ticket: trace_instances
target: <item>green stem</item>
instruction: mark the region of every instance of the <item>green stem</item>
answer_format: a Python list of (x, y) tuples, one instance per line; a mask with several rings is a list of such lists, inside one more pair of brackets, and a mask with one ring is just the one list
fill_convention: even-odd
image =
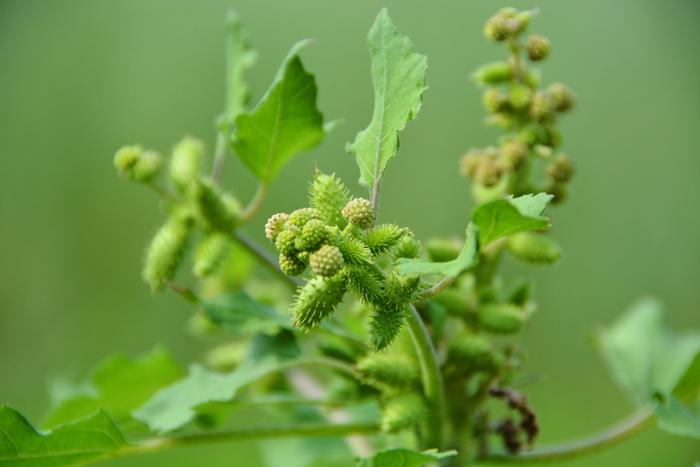
[(432, 448), (441, 449), (443, 436), (445, 412), (445, 397), (442, 376), (438, 365), (436, 352), (429, 334), (417, 310), (414, 305), (410, 305), (407, 318), (409, 331), (417, 353), (421, 370), (424, 392), (429, 408), (427, 431), (424, 440), (426, 448)]
[(366, 424), (326, 424), (284, 427), (271, 427), (235, 430), (215, 433), (196, 434), (146, 440), (122, 451), (118, 455), (149, 453), (156, 452), (171, 448), (196, 445), (233, 442), (254, 439), (270, 439), (290, 437), (337, 437), (352, 434), (368, 434), (378, 432), (380, 427), (375, 423)]
[(277, 259), (255, 242), (240, 231), (236, 231), (231, 233), (232, 238), (245, 248), (273, 273), (281, 279), (294, 290), (299, 286), (303, 284), (301, 280), (287, 275), (280, 270)]
[(596, 452), (619, 443), (638, 433), (647, 427), (653, 420), (651, 409), (642, 409), (629, 417), (596, 434), (581, 439), (541, 448), (518, 455), (491, 455), (479, 460), (490, 463), (520, 463), (543, 462), (557, 462)]
[(268, 191), (267, 185), (261, 183), (259, 184), (255, 194), (243, 212), (241, 218), (243, 222), (250, 220), (259, 209), (262, 205), (267, 195)]
[(220, 180), (223, 175), (223, 170), (227, 153), (226, 143), (226, 139), (225, 135), (222, 131), (218, 131), (217, 135), (215, 153), (212, 171), (211, 179), (215, 184), (219, 184)]

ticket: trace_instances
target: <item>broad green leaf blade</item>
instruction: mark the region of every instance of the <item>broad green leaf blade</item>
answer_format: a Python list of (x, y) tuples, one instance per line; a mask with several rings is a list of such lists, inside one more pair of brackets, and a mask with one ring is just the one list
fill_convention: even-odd
[(363, 459), (358, 464), (359, 467), (420, 467), (426, 464), (457, 455), (457, 451), (449, 451), (440, 453), (435, 450), (430, 450), (422, 452), (418, 452), (406, 449), (392, 449), (378, 453), (371, 458)]
[(371, 190), (378, 184), (388, 163), (397, 153), (399, 146), (398, 133), (419, 113), (422, 103), (422, 95), (427, 88), (425, 80), (427, 65), (427, 57), (417, 53), (411, 41), (405, 36), (401, 35), (389, 17), (386, 9), (382, 9), (369, 32), (368, 40), (372, 62), (371, 69), (375, 100), (373, 114), (369, 126), (358, 134), (353, 142), (347, 145), (347, 151), (355, 157), (360, 170), (360, 183)]
[(222, 328), (232, 333), (241, 335), (254, 334), (259, 332), (272, 333), (277, 331), (281, 328), (293, 330), (291, 322), (287, 316), (283, 316), (275, 310), (255, 300), (242, 290), (212, 298), (203, 302), (203, 306), (207, 315), (211, 320)]
[(487, 203), (481, 206), (474, 212), (472, 221), (478, 226), (482, 245), (485, 246), (502, 237), (525, 231), (547, 229), (550, 225), (548, 219), (540, 215), (553, 196), (545, 193), (540, 193), (533, 195), (524, 195), (517, 198), (507, 200), (503, 199)]
[(700, 405), (696, 402), (693, 407), (686, 405), (672, 396), (657, 406), (655, 413), (657, 417), (659, 428), (672, 434), (700, 439)]
[(465, 243), (457, 258), (453, 260), (445, 262), (432, 262), (419, 259), (399, 259), (396, 263), (396, 267), (399, 272), (404, 275), (420, 274), (427, 275), (443, 275), (452, 277), (456, 277), (462, 272), (476, 265), (478, 261), (478, 257), (480, 238), (480, 233), (477, 227), (472, 223), (467, 226)]
[(258, 335), (253, 339), (249, 353), (237, 369), (229, 373), (216, 373), (197, 365), (193, 365), (188, 376), (182, 380), (160, 391), (133, 414), (135, 418), (145, 423), (154, 431), (165, 432), (177, 429), (188, 423), (196, 416), (198, 407), (213, 402), (230, 402), (243, 387), (285, 367), (299, 356), (300, 352), (293, 335), (286, 330), (274, 336)]
[(129, 422), (131, 411), (138, 407), (160, 389), (174, 382), (184, 376), (184, 371), (164, 349), (157, 348), (152, 351), (137, 358), (118, 355), (109, 358), (97, 366), (90, 376), (89, 381), (75, 386), (77, 388), (54, 402), (54, 406), (47, 417), (43, 427), (50, 428), (89, 416), (101, 409), (108, 411), (113, 419), (119, 423)]
[(672, 393), (690, 367), (700, 349), (700, 334), (673, 335), (664, 327), (661, 306), (654, 300), (648, 299), (640, 302), (610, 327), (599, 333), (597, 341), (599, 350), (615, 380), (632, 398), (638, 405), (646, 405), (658, 395), (667, 396)]
[(106, 412), (100, 411), (89, 417), (59, 427), (45, 434), (40, 433), (17, 411), (7, 406), (0, 406), (0, 465), (11, 467), (52, 467), (80, 465), (109, 457), (128, 445), (122, 434)]
[(235, 121), (236, 129), (232, 140), (233, 151), (261, 182), (268, 183), (272, 181), (286, 162), (301, 151), (308, 150), (318, 145), (324, 137), (323, 116), (316, 107), (317, 89), (314, 76), (305, 70), (298, 53), (309, 41), (303, 41), (294, 45), (282, 65), (272, 85), (255, 109), (239, 114)]
[(245, 73), (257, 62), (257, 53), (252, 49), (245, 30), (236, 11), (231, 9), (227, 15), (225, 27), (226, 31), (226, 105), (222, 123), (229, 133), (237, 116), (246, 110), (246, 106), (249, 100), (250, 92), (249, 87), (245, 79)]

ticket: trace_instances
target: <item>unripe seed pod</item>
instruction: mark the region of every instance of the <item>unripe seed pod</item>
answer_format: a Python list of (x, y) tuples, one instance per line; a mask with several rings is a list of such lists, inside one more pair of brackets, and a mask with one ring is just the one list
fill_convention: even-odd
[(425, 249), (431, 261), (442, 262), (450, 261), (456, 258), (459, 254), (461, 250), (461, 246), (458, 240), (454, 239), (440, 238), (432, 238), (426, 242)]
[(192, 230), (192, 225), (186, 218), (176, 213), (160, 228), (152, 240), (147, 250), (143, 271), (143, 278), (151, 287), (155, 291), (161, 290), (165, 282), (173, 278), (184, 256)]
[(303, 228), (301, 234), (296, 240), (296, 245), (299, 250), (308, 251), (312, 251), (317, 249), (328, 239), (328, 232), (325, 224), (320, 220), (316, 219), (312, 219), (306, 223)]
[(572, 178), (574, 171), (573, 165), (570, 159), (564, 154), (560, 154), (555, 158), (553, 162), (549, 164), (546, 171), (548, 176), (555, 182), (560, 184), (568, 182)]
[(275, 242), (279, 234), (285, 227), (285, 225), (289, 217), (289, 215), (285, 213), (276, 213), (271, 216), (267, 221), (265, 225), (265, 235), (268, 240)]
[(561, 248), (551, 239), (543, 235), (529, 232), (523, 232), (509, 237), (507, 245), (510, 252), (518, 258), (529, 263), (542, 264), (550, 264), (558, 260), (561, 255)]
[(514, 74), (512, 64), (505, 62), (497, 62), (485, 65), (484, 65), (477, 70), (474, 74), (474, 79), (483, 84), (499, 84), (508, 82), (513, 78)]
[(469, 300), (466, 293), (455, 288), (448, 288), (432, 299), (437, 303), (445, 308), (450, 315), (459, 317), (463, 317), (467, 316), (470, 310)]
[(449, 359), (459, 365), (464, 372), (477, 371), (495, 372), (501, 367), (503, 361), (492, 346), (489, 339), (481, 335), (472, 334), (460, 335), (453, 341), (449, 343), (448, 351)]
[(140, 159), (143, 153), (143, 147), (136, 145), (132, 145), (130, 146), (125, 146), (119, 149), (115, 154), (113, 161), (115, 167), (119, 175), (123, 177), (132, 178), (133, 176), (133, 169)]
[(482, 101), (484, 108), (488, 111), (492, 113), (496, 113), (501, 112), (507, 109), (508, 105), (508, 100), (504, 94), (500, 90), (496, 88), (490, 88), (484, 91)]
[(349, 199), (349, 192), (342, 182), (333, 174), (329, 176), (318, 171), (311, 185), (309, 194), (310, 200), (310, 205), (317, 210), (321, 219), (329, 225), (333, 225), (342, 228), (345, 226), (346, 222), (341, 213), (342, 208), (346, 205)]
[(551, 47), (550, 41), (546, 38), (542, 36), (537, 34), (532, 34), (527, 40), (525, 44), (525, 49), (531, 61), (539, 61), (545, 59), (549, 55)]
[(365, 244), (370, 250), (372, 254), (377, 255), (385, 252), (394, 246), (402, 237), (405, 231), (405, 230), (393, 224), (383, 224), (373, 228), (364, 235), (363, 240)]
[(406, 313), (406, 306), (388, 303), (387, 304), (375, 306), (371, 315), (370, 324), (370, 343), (373, 350), (378, 351), (387, 348), (394, 340), (399, 333), (404, 322)]
[(280, 254), (291, 256), (295, 255), (297, 251), (295, 245), (295, 241), (298, 235), (298, 230), (293, 229), (289, 228), (280, 232), (277, 237), (275, 243), (276, 248)]
[(388, 399), (383, 407), (381, 423), (382, 430), (389, 433), (393, 433), (413, 428), (424, 420), (427, 414), (427, 409), (424, 401), (422, 397), (414, 393), (405, 393)]
[(527, 159), (528, 149), (526, 145), (516, 139), (511, 139), (504, 143), (501, 147), (500, 151), (501, 157), (505, 166), (512, 169), (519, 169)]
[(332, 313), (341, 302), (345, 293), (346, 289), (345, 281), (343, 277), (335, 276), (331, 278), (324, 278), (320, 276), (315, 276), (303, 286), (298, 289), (298, 293), (292, 306), (293, 322), (294, 326), (303, 329), (309, 329), (317, 325), (326, 317)]
[(533, 96), (531, 100), (529, 114), (535, 120), (541, 122), (551, 120), (554, 116), (552, 103), (549, 95), (542, 92), (536, 92)]
[(153, 180), (160, 172), (162, 168), (162, 158), (156, 151), (148, 150), (143, 152), (141, 156), (133, 168), (133, 179), (138, 182), (147, 183)]
[(343, 217), (350, 223), (363, 229), (366, 229), (372, 226), (375, 220), (375, 214), (371, 203), (369, 200), (362, 198), (354, 198), (348, 202), (342, 210)]
[(333, 276), (341, 270), (345, 263), (341, 252), (336, 246), (330, 245), (324, 245), (310, 256), (309, 262), (312, 269), (315, 273), (325, 277), (329, 277)]
[(318, 211), (313, 208), (302, 208), (294, 211), (289, 215), (288, 223), (301, 229), (306, 225), (306, 223), (312, 219), (318, 219), (319, 215)]
[(213, 273), (221, 266), (228, 255), (230, 250), (230, 242), (228, 237), (225, 233), (210, 233), (200, 241), (195, 251), (193, 271), (196, 277), (203, 278), (208, 276)]
[(460, 170), (460, 174), (465, 177), (474, 178), (477, 172), (481, 162), (482, 156), (481, 151), (474, 149), (470, 149), (460, 160), (459, 166)]
[(170, 160), (169, 173), (170, 178), (174, 185), (181, 193), (185, 193), (193, 182), (195, 182), (199, 173), (201, 160), (204, 154), (204, 145), (200, 140), (189, 137), (185, 137), (175, 146)]
[(366, 267), (372, 263), (372, 254), (368, 247), (358, 239), (349, 234), (341, 233), (335, 237), (334, 241), (336, 245), (340, 250), (346, 263), (357, 266)]
[(361, 300), (367, 304), (378, 304), (384, 302), (384, 284), (381, 272), (375, 269), (375, 265), (371, 264), (366, 267), (351, 266), (347, 268), (347, 276), (348, 286), (352, 292), (361, 298)]
[(220, 190), (210, 181), (201, 177), (193, 186), (192, 195), (198, 218), (207, 230), (231, 231), (236, 225), (240, 219), (241, 213), (241, 207), (235, 198), (228, 194), (222, 194)]
[(278, 259), (280, 268), (284, 273), (290, 276), (297, 276), (303, 273), (306, 268), (306, 266), (303, 261), (298, 258), (294, 256), (288, 256), (284, 254), (280, 254), (279, 259)]
[(419, 376), (418, 369), (413, 361), (402, 354), (394, 353), (381, 353), (370, 355), (364, 358), (357, 363), (357, 369), (361, 377), (364, 382), (381, 390), (400, 388), (406, 389), (419, 384)]
[(533, 91), (528, 86), (524, 85), (513, 85), (510, 90), (508, 100), (509, 104), (516, 110), (521, 110), (526, 109), (529, 105), (533, 95)]
[(413, 258), (417, 258), (421, 253), (421, 244), (415, 237), (412, 233), (406, 233), (398, 243), (393, 254), (395, 259), (404, 258), (412, 259)]
[(482, 329), (488, 332), (500, 334), (509, 334), (516, 333), (522, 330), (527, 320), (527, 315), (522, 309), (512, 304), (506, 303), (485, 304), (480, 310), (478, 315), (479, 323)]
[(561, 83), (554, 83), (547, 87), (547, 93), (549, 96), (553, 109), (557, 112), (566, 112), (573, 108), (575, 101), (575, 97), (568, 87)]

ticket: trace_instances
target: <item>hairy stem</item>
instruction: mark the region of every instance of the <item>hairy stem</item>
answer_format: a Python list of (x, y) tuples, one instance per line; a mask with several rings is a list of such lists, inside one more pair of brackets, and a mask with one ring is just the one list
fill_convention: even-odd
[(429, 413), (427, 427), (427, 432), (424, 440), (426, 448), (432, 448), (441, 449), (443, 436), (445, 413), (445, 400), (444, 387), (435, 349), (427, 330), (418, 312), (414, 305), (410, 305), (407, 317), (409, 331), (417, 353), (421, 369), (422, 381), (424, 392), (429, 408)]
[(541, 448), (518, 455), (490, 455), (480, 460), (490, 463), (519, 463), (542, 462), (556, 462), (596, 452), (619, 443), (638, 433), (648, 426), (653, 419), (651, 409), (642, 409), (627, 418), (598, 433), (585, 438)]

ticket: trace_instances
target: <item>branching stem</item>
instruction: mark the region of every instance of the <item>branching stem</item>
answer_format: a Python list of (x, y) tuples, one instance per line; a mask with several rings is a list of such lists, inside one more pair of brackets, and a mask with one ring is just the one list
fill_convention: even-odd
[(268, 188), (266, 184), (259, 184), (255, 194), (243, 212), (241, 218), (243, 222), (245, 222), (251, 219), (259, 209), (262, 205), (267, 196)]

